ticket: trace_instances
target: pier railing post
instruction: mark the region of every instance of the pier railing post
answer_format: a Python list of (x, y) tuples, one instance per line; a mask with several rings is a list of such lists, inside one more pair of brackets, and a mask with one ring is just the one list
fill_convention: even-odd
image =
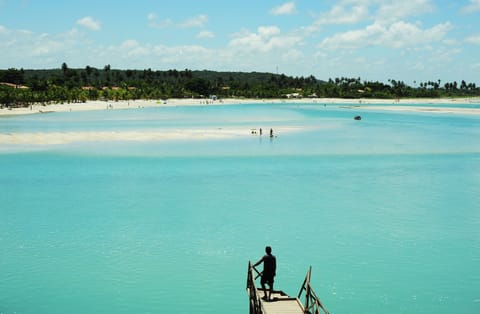
[[(253, 264), (249, 261), (248, 267), (247, 278), (247, 290), (249, 294), (250, 312), (250, 314), (262, 314), (261, 303), (258, 297), (257, 289), (255, 284), (255, 280), (261, 274), (251, 265)], [(254, 271), (255, 271), (257, 275), (255, 277)]]
[(304, 290), (305, 292), (305, 299), (304, 314), (320, 314), (321, 309), (325, 314), (329, 314), (328, 310), (324, 307), (317, 295), (315, 293), (310, 284), (311, 272), (311, 266), (310, 266), (298, 295), (299, 300)]

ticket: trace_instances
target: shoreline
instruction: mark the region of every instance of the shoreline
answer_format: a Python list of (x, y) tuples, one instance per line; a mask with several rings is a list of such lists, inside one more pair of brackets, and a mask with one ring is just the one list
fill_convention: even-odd
[[(455, 114), (480, 115), (480, 108), (452, 107), (448, 105), (470, 104), (472, 99), (438, 99), (422, 100), (430, 106), (424, 106), (418, 103), (418, 99), (403, 99), (399, 101), (376, 99), (370, 100), (322, 98), (310, 99), (224, 99), (215, 101), (194, 99), (170, 99), (165, 102), (154, 100), (120, 101), (116, 102), (100, 101), (92, 101), (84, 103), (57, 104), (44, 106), (39, 104), (27, 108), (7, 109), (0, 109), (0, 118), (5, 118), (23, 115), (40, 114), (50, 112), (74, 112), (108, 110), (123, 110), (154, 107), (199, 106), (210, 106), (244, 104), (308, 104), (317, 103), (321, 108), (325, 104), (337, 106), (345, 110), (352, 110), (365, 112), (371, 110), (427, 112), (438, 114)], [(144, 130), (100, 131), (63, 131), (0, 133), (0, 145), (28, 146), (61, 145), (79, 142), (132, 141), (136, 142), (163, 141), (201, 140), (245, 138), (254, 134), (252, 129), (239, 128), (235, 126), (224, 126), (220, 127), (160, 129)], [(306, 130), (297, 126), (285, 125), (276, 125), (275, 134), (284, 134)], [(476, 98), (475, 104), (480, 104), (480, 98)], [(318, 126), (319, 129), (327, 126)]]
[[(448, 105), (469, 104), (480, 104), (480, 97), (475, 97), (471, 98), (427, 98), (423, 99), (413, 98), (402, 99), (398, 100), (394, 99), (354, 99), (332, 98), (285, 99), (247, 99), (227, 98), (218, 100), (194, 99), (169, 99), (165, 101), (156, 100), (106, 101), (88, 101), (84, 103), (71, 103), (53, 104), (47, 105), (37, 104), (24, 108), (4, 108), (0, 109), (0, 116), (38, 114), (52, 112), (68, 112), (129, 109), (134, 109), (155, 107), (222, 105), (248, 104), (289, 103), (293, 104), (310, 103), (346, 105), (346, 109), (369, 109), (403, 111), (417, 111), (447, 113), (476, 114), (480, 114), (480, 108), (456, 108), (448, 107)], [(439, 107), (430, 107), (422, 106), (422, 104), (435, 105)], [(385, 105), (371, 107), (367, 105)]]

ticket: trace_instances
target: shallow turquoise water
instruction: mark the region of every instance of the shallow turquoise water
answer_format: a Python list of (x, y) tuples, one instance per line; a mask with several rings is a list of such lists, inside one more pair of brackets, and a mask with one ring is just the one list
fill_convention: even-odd
[(270, 244), (278, 260), (276, 287), (293, 295), (297, 294), (309, 265), (313, 267), (312, 285), (331, 313), (480, 313), (480, 116), (414, 113), (362, 112), (363, 121), (353, 121), (356, 111), (304, 104), (169, 108), (41, 115), (0, 119), (0, 133), (85, 130), (148, 130), (160, 128), (236, 126), (274, 128), (279, 125), (322, 126), (316, 130), (279, 135), (273, 139), (250, 136), (236, 140), (157, 142), (81, 143), (43, 147), (2, 147), (0, 155), (0, 313), (248, 313), (248, 299), (245, 289), (247, 262), (261, 257), (265, 245)]

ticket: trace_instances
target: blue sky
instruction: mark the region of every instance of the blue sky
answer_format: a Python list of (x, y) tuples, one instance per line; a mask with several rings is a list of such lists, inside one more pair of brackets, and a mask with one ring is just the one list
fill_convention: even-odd
[(263, 0), (222, 1), (216, 0), (138, 0), (134, 1), (106, 0), (0, 0), (0, 68), (59, 68), (64, 61), (70, 67), (83, 68), (87, 65), (103, 68), (107, 64), (119, 69), (150, 69), (157, 70), (180, 69), (284, 73), (293, 76), (314, 76), (320, 79), (340, 77), (360, 77), (364, 80), (377, 80), (385, 82), (389, 79), (403, 80), (411, 86), (429, 80), (480, 82), (480, 0), (445, 1), (441, 0), (307, 0), (285, 1)]

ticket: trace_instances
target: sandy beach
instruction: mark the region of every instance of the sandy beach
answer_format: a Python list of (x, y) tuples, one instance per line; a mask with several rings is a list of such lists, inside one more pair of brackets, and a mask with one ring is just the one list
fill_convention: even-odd
[[(431, 112), (441, 114), (480, 114), (480, 108), (457, 108), (448, 106), (455, 104), (475, 104), (480, 103), (480, 98), (468, 99), (421, 99), (422, 103), (439, 105), (437, 106), (414, 106), (421, 100), (415, 99), (403, 99), (399, 101), (372, 99), (367, 100), (349, 99), (320, 99), (227, 99), (214, 101), (193, 99), (170, 99), (166, 101), (146, 100), (112, 102), (102, 101), (91, 101), (84, 103), (76, 103), (58, 104), (45, 106), (41, 105), (34, 105), (28, 108), (0, 109), (0, 116), (6, 117), (15, 115), (42, 114), (50, 112), (72, 112), (102, 110), (123, 110), (164, 106), (210, 106), (230, 104), (287, 103), (297, 104), (306, 103), (313, 103), (335, 105), (346, 110), (377, 110), (400, 111)], [(238, 138), (252, 135), (250, 129), (234, 127), (219, 127), (210, 129), (200, 128), (187, 128), (132, 131), (90, 131), (68, 132), (34, 132), (0, 133), (0, 144), (9, 145), (59, 145), (77, 142), (131, 141), (197, 140)], [(276, 134), (283, 134), (300, 131), (299, 127), (285, 126), (277, 126), (275, 130)], [(266, 129), (263, 136), (268, 136)], [(368, 106), (368, 104), (375, 104), (375, 106)]]
[[(208, 105), (243, 104), (276, 103), (290, 103), (294, 104), (307, 103), (333, 104), (344, 105), (348, 108), (352, 107), (364, 109), (389, 110), (402, 111), (425, 111), (443, 113), (480, 114), (480, 109), (474, 108), (455, 108), (449, 107), (449, 105), (468, 104), (480, 104), (480, 97), (474, 98), (447, 98), (403, 99), (398, 100), (386, 99), (351, 99), (329, 98), (293, 99), (248, 99), (232, 98), (217, 100), (216, 101), (201, 99), (169, 99), (165, 101), (155, 100), (116, 101), (88, 101), (85, 103), (70, 103), (46, 105), (37, 104), (26, 108), (0, 109), (0, 116), (11, 115), (34, 114), (52, 112), (70, 112), (81, 111), (129, 109), (166, 106), (185, 106)], [(438, 107), (433, 107), (411, 106), (411, 104), (420, 104), (438, 105)], [(375, 104), (375, 107), (369, 107), (368, 104)], [(409, 105), (408, 108), (401, 105)]]

